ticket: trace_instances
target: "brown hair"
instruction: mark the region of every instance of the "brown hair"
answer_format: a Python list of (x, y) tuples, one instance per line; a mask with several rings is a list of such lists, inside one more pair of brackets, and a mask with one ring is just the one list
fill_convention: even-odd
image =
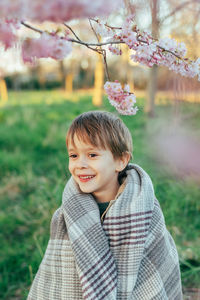
[(104, 149), (108, 148), (112, 152), (114, 159), (122, 156), (124, 152), (128, 152), (132, 155), (133, 148), (132, 139), (129, 129), (125, 125), (120, 118), (111, 113), (102, 111), (90, 111), (82, 114), (75, 118), (69, 128), (67, 133), (66, 142), (68, 148), (69, 140), (74, 144), (74, 136), (86, 143), (90, 143), (92, 145), (96, 147), (100, 147)]

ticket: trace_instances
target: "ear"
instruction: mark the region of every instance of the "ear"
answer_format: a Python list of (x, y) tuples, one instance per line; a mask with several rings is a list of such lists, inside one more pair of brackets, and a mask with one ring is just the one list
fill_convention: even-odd
[(127, 165), (130, 160), (131, 156), (132, 155), (128, 152), (123, 152), (123, 155), (119, 158), (117, 159), (116, 170), (117, 172), (121, 172)]

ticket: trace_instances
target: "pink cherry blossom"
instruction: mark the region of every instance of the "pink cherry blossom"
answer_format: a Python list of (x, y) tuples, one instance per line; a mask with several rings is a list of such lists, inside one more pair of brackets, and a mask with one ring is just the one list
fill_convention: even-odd
[(177, 48), (178, 52), (178, 55), (182, 57), (185, 57), (187, 52), (187, 50), (185, 45), (182, 41), (181, 43), (179, 43)]
[(122, 30), (121, 31), (118, 35), (118, 36), (116, 35), (118, 38), (119, 39), (124, 42), (128, 45), (130, 49), (136, 49), (136, 48), (139, 44), (138, 40), (137, 39), (137, 33), (133, 31), (133, 27), (132, 23), (133, 21), (134, 15), (129, 15), (125, 20), (122, 26)]
[(100, 20), (98, 19), (94, 26), (96, 33), (102, 37), (113, 37), (114, 31), (110, 28), (106, 26), (105, 27), (105, 22), (102, 20)]
[(198, 81), (200, 81), (200, 58), (198, 58), (195, 62), (196, 65), (198, 69)]
[(139, 45), (139, 43), (137, 39), (137, 33), (129, 31), (125, 32), (124, 32), (121, 38), (123, 42), (124, 41), (127, 44), (130, 49), (136, 50), (138, 45)]
[(129, 89), (129, 85), (126, 85), (124, 89), (122, 88), (121, 84), (117, 81), (115, 82), (106, 82), (104, 86), (104, 88), (108, 96), (108, 97), (110, 104), (114, 106), (120, 114), (125, 115), (135, 115), (138, 110), (138, 108), (137, 107), (133, 107), (136, 102), (136, 99), (134, 94), (129, 92), (130, 88)]
[(33, 62), (34, 58), (41, 58), (50, 57), (57, 60), (62, 59), (66, 56), (71, 52), (71, 42), (67, 41), (66, 39), (62, 39), (56, 35), (51, 35), (45, 32), (41, 34), (40, 38), (34, 39), (26, 39), (24, 42), (22, 46), (22, 55), (24, 62)]
[(174, 51), (176, 50), (177, 46), (177, 41), (174, 39), (172, 39), (168, 37), (164, 38), (161, 38), (159, 41), (158, 45), (161, 47), (162, 47), (167, 50)]
[(14, 31), (13, 27), (11, 23), (6, 23), (0, 22), (0, 42), (4, 44), (5, 49), (7, 49), (13, 46), (17, 39), (15, 34)]
[(153, 44), (153, 43), (149, 45), (139, 45), (136, 50), (135, 55), (132, 55), (131, 57), (133, 60), (149, 66), (150, 68), (154, 63), (158, 63), (157, 62), (160, 57), (158, 56), (156, 56), (157, 49), (156, 44)]
[(115, 47), (111, 45), (110, 44), (108, 48), (110, 51), (111, 52), (116, 55), (121, 55), (122, 53), (121, 49), (115, 46)]

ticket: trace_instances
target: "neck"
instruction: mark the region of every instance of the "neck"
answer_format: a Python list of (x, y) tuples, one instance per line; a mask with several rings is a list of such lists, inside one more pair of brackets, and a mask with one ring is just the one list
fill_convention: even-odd
[(118, 182), (117, 183), (113, 189), (104, 191), (99, 193), (98, 192), (92, 193), (92, 194), (96, 200), (96, 201), (100, 203), (109, 202), (112, 200), (114, 200), (116, 196), (120, 186)]

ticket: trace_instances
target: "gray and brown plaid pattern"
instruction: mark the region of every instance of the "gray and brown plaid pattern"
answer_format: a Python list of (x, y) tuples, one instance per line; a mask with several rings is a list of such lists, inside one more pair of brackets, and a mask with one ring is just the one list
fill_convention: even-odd
[(178, 257), (174, 241), (166, 228), (163, 215), (158, 202), (155, 197), (153, 187), (149, 177), (139, 166), (131, 164), (132, 169), (127, 171), (126, 185), (124, 190), (115, 201), (106, 214), (103, 224), (101, 222), (98, 207), (92, 195), (81, 193), (77, 185), (71, 177), (64, 190), (62, 204), (60, 208), (54, 213), (51, 224), (51, 237), (44, 256), (29, 293), (28, 300), (104, 300), (178, 300), (182, 299), (181, 283)]

